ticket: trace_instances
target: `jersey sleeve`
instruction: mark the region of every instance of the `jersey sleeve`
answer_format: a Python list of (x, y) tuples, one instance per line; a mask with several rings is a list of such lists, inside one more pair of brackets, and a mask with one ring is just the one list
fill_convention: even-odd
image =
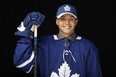
[(96, 46), (92, 43), (89, 47), (89, 53), (87, 54), (86, 67), (87, 73), (87, 77), (102, 77), (102, 74), (99, 60), (98, 50)]
[(20, 38), (22, 39), (18, 40), (15, 50), (14, 57), (14, 65), (17, 66), (15, 67), (20, 69), (27, 73), (31, 73), (32, 69), (33, 71), (34, 63), (34, 54), (32, 40), (31, 40), (27, 38)]

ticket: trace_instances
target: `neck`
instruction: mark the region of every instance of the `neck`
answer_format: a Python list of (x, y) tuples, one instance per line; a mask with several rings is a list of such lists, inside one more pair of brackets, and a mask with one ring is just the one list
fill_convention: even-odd
[(73, 41), (74, 41), (75, 37), (76, 39), (76, 35), (77, 34), (73, 33), (69, 35), (70, 34), (66, 35), (63, 35), (63, 34), (59, 32), (58, 34), (58, 38), (61, 39), (65, 37)]
[(62, 36), (64, 37), (68, 37), (74, 33), (69, 34), (65, 34), (61, 33)]
[(74, 33), (67, 34), (61, 33), (63, 32), (58, 32), (64, 37), (68, 37), (72, 35)]

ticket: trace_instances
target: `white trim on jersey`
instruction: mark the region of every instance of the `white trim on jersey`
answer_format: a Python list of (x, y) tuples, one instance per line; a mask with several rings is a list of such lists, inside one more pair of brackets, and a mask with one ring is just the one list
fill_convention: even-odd
[(57, 35), (53, 35), (54, 39), (54, 40), (58, 40), (58, 39)]
[(77, 36), (76, 40), (77, 38), (77, 40), (81, 40), (82, 37), (81, 36)]
[(20, 68), (21, 68), (25, 66), (31, 62), (32, 62), (32, 61), (34, 58), (34, 53), (33, 51), (31, 56), (28, 60), (21, 64), (15, 67)]
[(32, 69), (34, 66), (33, 64), (28, 71), (25, 73), (29, 73)]

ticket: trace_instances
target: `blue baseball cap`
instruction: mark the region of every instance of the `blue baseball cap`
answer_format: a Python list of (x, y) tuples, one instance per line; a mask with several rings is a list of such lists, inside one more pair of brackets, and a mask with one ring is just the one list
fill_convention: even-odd
[(63, 4), (65, 5), (60, 6), (57, 11), (56, 18), (60, 18), (62, 15), (66, 14), (70, 14), (76, 18), (77, 18), (77, 14), (76, 9), (74, 6), (67, 4)]

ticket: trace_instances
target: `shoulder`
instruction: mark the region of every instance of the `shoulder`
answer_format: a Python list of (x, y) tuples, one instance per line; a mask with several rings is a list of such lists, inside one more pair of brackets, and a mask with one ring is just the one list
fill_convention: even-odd
[(39, 38), (39, 42), (46, 42), (54, 40), (54, 39), (53, 35), (46, 35), (48, 36), (43, 36)]
[(86, 38), (81, 36), (77, 36), (76, 38), (76, 42), (78, 42), (81, 46), (91, 48), (95, 48), (96, 49), (97, 48), (95, 44), (90, 40)]
[(76, 39), (75, 40), (82, 43), (92, 43), (90, 40), (84, 37), (80, 36), (76, 36)]
[(40, 40), (51, 39), (53, 39), (53, 35), (48, 35), (40, 37)]
[(81, 38), (80, 40), (76, 40), (76, 42), (77, 46), (76, 44), (77, 48), (78, 48), (82, 51), (80, 52), (87, 54), (85, 55), (89, 54), (90, 57), (90, 54), (94, 55), (98, 55), (98, 49), (96, 45), (90, 40), (86, 38), (82, 37)]

